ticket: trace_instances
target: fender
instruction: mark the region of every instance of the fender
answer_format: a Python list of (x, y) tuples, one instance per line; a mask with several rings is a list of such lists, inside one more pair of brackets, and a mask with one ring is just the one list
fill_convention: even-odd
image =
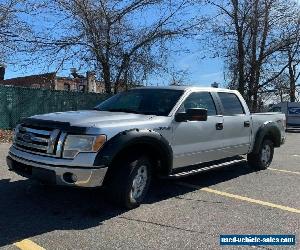
[(103, 147), (98, 153), (95, 159), (94, 164), (96, 166), (104, 165), (109, 166), (118, 155), (119, 153), (128, 148), (140, 145), (145, 145), (149, 146), (153, 148), (154, 152), (150, 152), (157, 154), (161, 160), (161, 166), (166, 174), (170, 173), (172, 169), (173, 157), (173, 152), (171, 147), (168, 141), (160, 134), (154, 130), (146, 129), (141, 130), (137, 129), (131, 129), (119, 133), (106, 142)]
[(260, 146), (263, 141), (263, 140), (265, 137), (269, 137), (274, 143), (275, 148), (276, 147), (279, 147), (281, 143), (281, 132), (275, 122), (266, 122), (268, 123), (264, 123), (258, 130), (255, 137), (255, 140), (252, 152), (253, 153), (257, 154), (259, 151)]

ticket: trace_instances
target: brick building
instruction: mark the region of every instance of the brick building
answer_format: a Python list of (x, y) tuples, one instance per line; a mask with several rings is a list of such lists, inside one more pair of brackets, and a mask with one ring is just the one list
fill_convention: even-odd
[(57, 90), (74, 91), (86, 92), (103, 93), (105, 92), (104, 84), (101, 82), (96, 80), (94, 72), (87, 72), (85, 76), (77, 74), (76, 69), (71, 69), (71, 77), (62, 77), (58, 76), (55, 72), (36, 75), (33, 75), (22, 77), (13, 78), (4, 80), (5, 68), (0, 66), (0, 74), (1, 72), (0, 81), (0, 85), (7, 85), (25, 87), (37, 88)]

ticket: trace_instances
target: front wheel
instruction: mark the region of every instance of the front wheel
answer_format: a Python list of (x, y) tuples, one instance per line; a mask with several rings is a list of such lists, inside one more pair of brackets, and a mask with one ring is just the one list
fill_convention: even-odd
[(274, 152), (274, 145), (272, 141), (268, 139), (265, 139), (262, 143), (260, 147), (259, 152), (256, 154), (252, 153), (248, 154), (247, 158), (249, 165), (255, 169), (259, 170), (263, 170), (268, 168), (270, 165), (272, 161)]
[(134, 208), (140, 205), (143, 201), (148, 191), (151, 179), (152, 167), (150, 162), (147, 156), (142, 156), (138, 157), (130, 157), (116, 164), (107, 185), (107, 196), (110, 201), (117, 204), (130, 209)]

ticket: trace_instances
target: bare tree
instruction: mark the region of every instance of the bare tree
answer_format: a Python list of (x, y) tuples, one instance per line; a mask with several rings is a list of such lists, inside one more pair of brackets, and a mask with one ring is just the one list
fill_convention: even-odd
[(269, 99), (273, 99), (273, 103), (276, 102), (281, 102), (288, 101), (289, 97), (289, 78), (287, 73), (284, 73), (275, 79), (272, 83), (272, 88), (269, 90), (267, 89), (262, 92), (271, 94)]
[(42, 44), (43, 49), (51, 52), (57, 60), (59, 54), (62, 55), (61, 66), (64, 62), (77, 60), (81, 64), (86, 64), (94, 66), (99, 75), (104, 80), (106, 92), (111, 94), (112, 88), (116, 93), (119, 87), (125, 86), (129, 83), (139, 83), (146, 79), (148, 75), (165, 66), (168, 50), (169, 43), (179, 37), (187, 37), (198, 24), (188, 10), (191, 5), (190, 0), (132, 0), (128, 1), (122, 0), (114, 0), (110, 1), (104, 0), (56, 0), (48, 2), (48, 8), (57, 9), (59, 6), (59, 11), (60, 19), (56, 26), (59, 26), (60, 34), (53, 34), (48, 31), (47, 38), (43, 41), (49, 41), (49, 48)]
[(17, 2), (18, 1), (6, 1), (4, 2), (0, 2), (0, 62), (5, 63), (8, 52), (11, 48), (11, 41), (14, 36), (11, 31), (13, 26), (13, 22), (15, 22), (15, 9)]
[(232, 72), (229, 75), (232, 79), (230, 86), (239, 90), (246, 100), (253, 111), (258, 110), (259, 96), (263, 89), (269, 90), (268, 87), (273, 86), (270, 84), (288, 68), (288, 62), (280, 60), (282, 54), (286, 49), (297, 41), (295, 31), (291, 26), (296, 23), (299, 18), (299, 8), (296, 2), (291, 0), (286, 1), (280, 0), (229, 0), (227, 1), (211, 1), (210, 3), (217, 8), (218, 12), (214, 30), (226, 45), (227, 49), (225, 51), (226, 60), (229, 64), (227, 68)]
[(181, 86), (188, 85), (189, 75), (189, 71), (187, 69), (181, 70), (176, 70), (174, 67), (170, 69), (170, 80), (169, 85), (176, 86)]
[(297, 83), (300, 78), (300, 19), (298, 23), (297, 36), (297, 41), (289, 46), (288, 47), (286, 51), (287, 63), (287, 69), (289, 81), (289, 95), (291, 103), (296, 101), (296, 97)]
[(24, 53), (29, 50), (28, 44), (33, 41), (31, 31), (28, 25), (20, 18), (20, 14), (24, 14), (27, 8), (25, 0), (2, 0), (0, 3), (0, 63), (11, 63), (16, 58), (16, 53), (20, 52)]

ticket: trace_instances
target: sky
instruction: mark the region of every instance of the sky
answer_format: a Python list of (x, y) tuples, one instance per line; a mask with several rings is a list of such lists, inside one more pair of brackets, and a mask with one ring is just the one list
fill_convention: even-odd
[(190, 72), (189, 76), (190, 80), (189, 81), (191, 85), (210, 86), (212, 83), (217, 82), (224, 86), (224, 66), (222, 58), (209, 58), (202, 59), (198, 57), (196, 52), (191, 54), (183, 57), (178, 61), (178, 67), (182, 69), (186, 69)]
[[(209, 86), (213, 83), (216, 82), (223, 86), (227, 84), (224, 80), (224, 64), (222, 58), (212, 58), (205, 52), (205, 48), (201, 48), (200, 43), (196, 43), (194, 42), (187, 42), (185, 46), (191, 50), (191, 52), (186, 54), (178, 55), (172, 55), (172, 59), (177, 70), (187, 70), (187, 74), (186, 81), (189, 85), (204, 86)], [(46, 70), (41, 70), (41, 68), (28, 66), (26, 69), (22, 68), (14, 67), (11, 65), (7, 65), (6, 73), (5, 77), (6, 79), (34, 74), (46, 73), (48, 71), (55, 71), (55, 68), (51, 68)], [(162, 78), (155, 78), (153, 77), (149, 79), (149, 85), (164, 84), (168, 84), (170, 80), (170, 77), (165, 76)], [(69, 68), (65, 68), (65, 69), (58, 72), (59, 75), (64, 76), (68, 76), (70, 71)], [(205, 12), (211, 12), (211, 9), (206, 9)], [(39, 22), (35, 22), (33, 24), (38, 26)], [(23, 60), (20, 56), (19, 60)], [(300, 0), (296, 0), (299, 2), (300, 4)], [(203, 55), (206, 57), (203, 59)]]
[[(179, 70), (188, 70), (186, 82), (190, 85), (201, 86), (209, 86), (215, 82), (225, 85), (223, 74), (224, 66), (222, 58), (206, 58), (204, 59), (200, 58), (197, 52), (190, 53), (190, 54), (178, 57), (175, 57), (177, 62), (175, 65)], [(27, 69), (21, 69), (8, 65), (7, 66), (5, 77), (5, 79), (35, 74), (46, 73), (46, 71), (35, 68), (28, 67)], [(149, 79), (150, 84), (154, 85), (159, 84), (168, 84), (169, 80), (166, 76), (166, 79)], [(66, 70), (59, 71), (57, 75), (64, 76), (69, 76), (69, 69), (64, 69)]]
[[(185, 47), (190, 50), (190, 53), (186, 53), (178, 55), (171, 55), (174, 66), (177, 70), (184, 70), (188, 72), (185, 78), (185, 82), (190, 85), (205, 86), (209, 86), (213, 83), (216, 82), (220, 83), (224, 85), (223, 73), (224, 67), (222, 58), (209, 58), (209, 56), (205, 55), (205, 59), (203, 59), (205, 51), (200, 44), (194, 41), (186, 41)], [(15, 66), (8, 64), (6, 70), (5, 79), (35, 74), (39, 74), (48, 72), (55, 71), (55, 67), (51, 68), (44, 67), (41, 65), (37, 65), (42, 67), (37, 67), (33, 65), (29, 65), (27, 68)], [(154, 85), (161, 84), (165, 85), (170, 82), (171, 76), (163, 75), (163, 78), (159, 77), (151, 77), (147, 84), (150, 85)], [(43, 20), (33, 20), (32, 25), (35, 30), (39, 29), (43, 26), (44, 22)], [(62, 70), (58, 71), (58, 75), (63, 76), (68, 76), (70, 73), (70, 69), (72, 66), (71, 64), (69, 68), (67, 67)], [(24, 58), (22, 55), (17, 57), (17, 60), (21, 63)], [(41, 57), (41, 64), (46, 64), (46, 60)], [(206, 12), (211, 12), (211, 9), (207, 9)], [(86, 72), (80, 72), (84, 74)]]

